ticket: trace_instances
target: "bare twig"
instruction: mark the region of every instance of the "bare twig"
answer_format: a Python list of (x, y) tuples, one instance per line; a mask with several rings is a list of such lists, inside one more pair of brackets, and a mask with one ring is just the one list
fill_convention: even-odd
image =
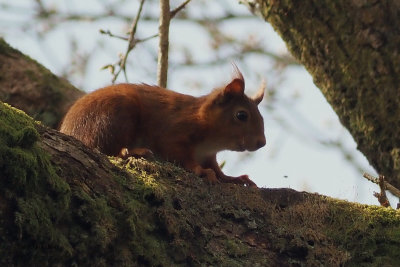
[[(126, 41), (128, 41), (129, 38), (128, 37), (124, 37), (122, 36), (116, 35), (112, 33), (108, 30), (105, 30), (107, 31), (101, 29), (100, 32), (102, 34), (104, 34), (114, 38), (120, 39)], [(142, 39), (135, 39), (135, 45), (140, 43), (143, 42), (147, 41), (154, 38), (158, 37), (158, 34), (153, 34), (155, 35), (152, 35)]]
[(176, 14), (182, 10), (191, 0), (187, 0), (184, 2), (176, 8), (170, 12), (170, 19), (174, 18)]
[[(131, 21), (132, 17), (122, 12), (115, 10), (110, 10), (108, 5), (105, 12), (100, 12), (96, 13), (90, 12), (75, 12), (71, 11), (67, 12), (63, 12), (62, 10), (58, 10), (55, 13), (54, 10), (47, 8), (42, 2), (42, 0), (35, 0), (38, 7), (39, 15), (44, 14), (46, 15), (46, 19), (51, 19), (59, 21), (57, 22), (78, 21), (97, 21), (109, 18), (115, 18), (127, 22)], [(227, 11), (225, 14), (219, 17), (209, 18), (191, 18), (189, 20), (200, 24), (204, 24), (205, 22), (212, 23), (217, 23), (229, 20), (238, 19), (248, 19), (253, 20), (255, 19), (254, 15), (248, 14), (238, 14)], [(186, 1), (173, 10), (171, 12), (171, 19), (188, 4), (191, 0), (186, 0)], [(141, 20), (146, 21), (151, 21), (153, 22), (158, 20), (158, 17), (154, 16), (148, 14), (141, 16)], [(185, 21), (189, 19), (186, 16), (176, 17), (175, 19)], [(62, 23), (54, 23), (54, 27), (58, 26)]]
[(142, 39), (138, 39), (137, 42), (138, 43), (144, 42), (157, 37), (160, 36), (158, 34), (154, 34), (150, 36)]
[(128, 41), (128, 38), (126, 37), (121, 36), (117, 35), (116, 35), (112, 33), (108, 30), (104, 30), (100, 29), (100, 33), (103, 34), (107, 35), (114, 38), (120, 39), (126, 41)]
[(374, 192), (374, 195), (378, 200), (381, 205), (381, 206), (385, 207), (389, 207), (390, 205), (390, 203), (386, 195), (385, 188), (385, 180), (383, 175), (380, 175), (378, 181), (379, 179), (379, 183), (378, 184), (380, 188), (380, 193), (376, 192)]
[(39, 9), (39, 13), (42, 14), (46, 14), (47, 12), (47, 11), (43, 4), (41, 0), (35, 0), (36, 3)]
[[(363, 173), (363, 177), (370, 181), (379, 185), (381, 190), (381, 193), (374, 193), (374, 196), (377, 197), (382, 206), (386, 206), (382, 203), (386, 203), (387, 200), (387, 205), (390, 205), (389, 201), (388, 201), (384, 190), (388, 190), (394, 195), (400, 198), (400, 190), (395, 187), (386, 181), (385, 180), (383, 175), (381, 175), (377, 178), (367, 173)], [(400, 203), (397, 204), (397, 209), (399, 209), (400, 207)], [(386, 201), (385, 200), (386, 197)]]
[[(387, 190), (388, 190), (394, 195), (400, 198), (400, 190), (395, 187), (386, 181), (384, 181), (386, 191)], [(379, 184), (379, 178), (377, 178), (367, 173), (365, 173), (364, 172), (363, 177), (374, 183)]]
[(171, 15), (170, 11), (169, 0), (160, 0), (160, 9), (159, 32), (159, 51), (158, 56), (157, 79), (157, 84), (161, 87), (166, 87), (167, 83), (168, 65), (168, 59), (169, 37), (169, 33), (170, 15)]
[[(100, 30), (100, 34), (105, 34), (109, 36), (123, 40), (128, 41), (128, 47), (126, 53), (121, 55), (120, 59), (117, 63), (105, 65), (102, 69), (110, 69), (113, 76), (112, 83), (114, 83), (122, 70), (125, 76), (125, 80), (128, 81), (126, 70), (126, 62), (130, 52), (138, 43), (146, 41), (156, 37), (160, 36), (159, 52), (158, 83), (161, 87), (166, 87), (168, 67), (168, 48), (169, 44), (168, 37), (170, 19), (173, 17), (187, 5), (192, 0), (187, 0), (172, 11), (169, 10), (169, 1), (164, 0), (160, 1), (160, 23), (159, 34), (155, 34), (145, 38), (141, 39), (136, 38), (135, 35), (138, 23), (141, 16), (141, 13), (143, 6), (145, 0), (141, 0), (137, 15), (132, 23), (129, 36), (128, 38), (116, 35), (107, 30)], [(115, 70), (116, 66), (120, 66), (116, 72)]]
[(129, 54), (131, 50), (135, 47), (137, 43), (137, 39), (135, 39), (135, 35), (137, 27), (141, 14), (143, 6), (145, 0), (141, 0), (137, 14), (132, 24), (128, 40), (128, 45), (127, 50), (119, 62), (119, 69), (113, 76), (112, 82), (113, 84), (116, 80), (121, 71), (123, 71), (124, 72), (125, 80), (128, 81), (126, 71), (126, 62)]

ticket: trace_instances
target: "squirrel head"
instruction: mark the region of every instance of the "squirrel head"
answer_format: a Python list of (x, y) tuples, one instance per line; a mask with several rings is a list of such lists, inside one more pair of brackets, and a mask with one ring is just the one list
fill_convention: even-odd
[(235, 74), (230, 83), (216, 90), (210, 94), (202, 110), (204, 118), (207, 123), (209, 135), (213, 140), (220, 150), (247, 151), (254, 151), (264, 146), (266, 142), (264, 132), (264, 126), (263, 119), (258, 109), (258, 105), (263, 99), (265, 87), (265, 83), (263, 82), (255, 96), (251, 97), (246, 96), (244, 92), (245, 88), (245, 82), (243, 76), (237, 67), (234, 64)]

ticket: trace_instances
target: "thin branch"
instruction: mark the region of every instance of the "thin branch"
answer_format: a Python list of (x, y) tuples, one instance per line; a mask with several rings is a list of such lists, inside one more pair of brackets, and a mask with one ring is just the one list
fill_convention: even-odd
[[(115, 12), (95, 13), (73, 13), (55, 12), (51, 10), (47, 10), (44, 6), (43, 9), (39, 9), (39, 11), (47, 15), (47, 19), (53, 19), (59, 22), (79, 21), (97, 21), (110, 18), (113, 18), (127, 22), (131, 21), (131, 17), (127, 15)], [(220, 17), (210, 18), (188, 18), (184, 16), (177, 17), (175, 18), (175, 15), (184, 8), (189, 0), (183, 3), (175, 9), (171, 11), (171, 15), (174, 19), (186, 21), (189, 20), (198, 24), (226, 22), (228, 20), (253, 20), (256, 18), (252, 15), (242, 14), (228, 13)], [(140, 17), (142, 21), (149, 21), (154, 22), (158, 20), (158, 18), (150, 15), (144, 15)], [(58, 26), (61, 24), (59, 23), (58, 24), (54, 24), (54, 26)], [(185, 5), (182, 7), (180, 6)], [(174, 11), (177, 10), (177, 12)]]
[[(387, 190), (388, 190), (394, 195), (400, 198), (400, 190), (395, 187), (386, 181), (384, 183), (386, 191)], [(370, 181), (374, 183), (379, 184), (379, 178), (377, 178), (367, 173), (365, 173), (364, 172), (363, 177)]]
[(137, 42), (138, 43), (144, 42), (157, 37), (160, 35), (158, 34), (154, 34), (150, 36), (142, 39), (138, 39)]
[(113, 84), (116, 80), (121, 71), (123, 71), (124, 72), (125, 80), (128, 81), (126, 71), (126, 63), (128, 56), (130, 52), (135, 46), (137, 44), (137, 40), (135, 39), (135, 35), (137, 27), (141, 14), (144, 3), (145, 0), (141, 0), (139, 8), (136, 16), (132, 24), (129, 37), (128, 40), (128, 45), (126, 53), (124, 54), (119, 62), (119, 70), (115, 73), (114, 74), (112, 81)]
[[(112, 33), (108, 30), (105, 31), (105, 30), (100, 29), (100, 33), (103, 34), (107, 35), (114, 38), (120, 39), (126, 41), (128, 41), (128, 37), (124, 37), (122, 36), (116, 35)], [(158, 34), (153, 34), (155, 35), (152, 35), (142, 39), (135, 39), (135, 45), (140, 43), (145, 42), (151, 39), (158, 37)]]
[(187, 0), (184, 2), (176, 8), (170, 12), (170, 19), (174, 18), (176, 14), (182, 10), (191, 0)]
[[(379, 178), (377, 178), (369, 174), (364, 172), (363, 177), (370, 181), (379, 185), (380, 187), (381, 193), (374, 192), (374, 196), (377, 197), (381, 205), (386, 207), (390, 206), (389, 200), (387, 199), (386, 195), (385, 190), (389, 190), (392, 194), (400, 198), (400, 190), (395, 187), (389, 183), (385, 181), (384, 176), (380, 174)], [(400, 201), (395, 208), (400, 209)]]
[(135, 38), (134, 38), (136, 31), (137, 27), (141, 14), (144, 3), (145, 0), (141, 0), (137, 15), (135, 19), (132, 24), (129, 37), (129, 44), (128, 48), (130, 48), (130, 50), (134, 47), (135, 43)]
[(41, 0), (35, 0), (36, 3), (39, 8), (39, 12), (40, 14), (44, 14), (47, 13), (46, 9), (43, 4)]
[[(139, 43), (144, 42), (153, 38), (160, 36), (159, 55), (159, 65), (158, 80), (159, 78), (158, 84), (163, 87), (166, 87), (167, 80), (168, 64), (168, 49), (169, 43), (168, 39), (169, 25), (170, 19), (173, 17), (187, 5), (191, 0), (187, 0), (175, 9), (173, 11), (169, 11), (169, 1), (165, 4), (162, 3), (163, 1), (160, 2), (161, 15), (160, 16), (160, 27), (159, 34), (155, 34), (145, 38), (141, 39), (135, 38), (135, 35), (138, 23), (141, 16), (141, 13), (143, 6), (145, 0), (141, 0), (137, 15), (134, 20), (131, 27), (129, 38), (124, 37), (116, 35), (112, 33), (108, 30), (100, 30), (100, 33), (108, 35), (108, 36), (128, 41), (128, 47), (126, 53), (122, 55), (120, 59), (116, 64), (103, 66), (103, 69), (110, 69), (113, 76), (112, 83), (114, 83), (122, 70), (123, 70), (126, 81), (128, 81), (126, 70), (126, 64), (127, 58), (131, 50)], [(115, 66), (117, 65), (120, 67), (116, 73), (115, 71)]]
[(242, 60), (246, 54), (256, 54), (262, 56), (269, 57), (285, 66), (297, 66), (300, 64), (293, 59), (291, 59), (289, 55), (279, 55), (272, 53), (268, 51), (256, 50), (249, 50), (246, 52), (239, 51), (235, 51), (229, 54), (222, 57), (217, 56), (212, 60), (200, 62), (196, 62), (190, 59), (186, 59), (185, 61), (175, 62), (171, 62), (171, 64), (174, 64), (174, 68), (198, 67), (200, 66), (203, 67), (217, 66), (224, 65), (232, 61), (238, 60)]
[(112, 33), (108, 30), (105, 31), (105, 30), (100, 29), (100, 33), (103, 34), (107, 35), (114, 38), (120, 39), (126, 41), (128, 41), (128, 38), (126, 37), (121, 36), (117, 35), (116, 35)]
[(380, 193), (376, 192), (374, 192), (374, 195), (378, 200), (381, 205), (381, 206), (385, 207), (389, 207), (391, 206), (389, 201), (386, 195), (385, 188), (385, 180), (383, 175), (380, 175), (378, 180), (379, 180)]
[(168, 63), (168, 59), (169, 37), (170, 11), (169, 0), (160, 0), (160, 9), (159, 32), (159, 50), (158, 55), (157, 78), (157, 84), (161, 87), (167, 87)]

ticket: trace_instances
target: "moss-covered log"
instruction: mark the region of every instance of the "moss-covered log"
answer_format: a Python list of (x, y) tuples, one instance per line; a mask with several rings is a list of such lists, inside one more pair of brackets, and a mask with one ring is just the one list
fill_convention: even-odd
[(84, 146), (77, 140), (37, 124), (27, 115), (0, 102), (0, 266), (7, 266), (241, 266), (348, 266), (397, 266), (400, 255), (400, 212), (392, 209), (344, 202), (314, 194), (302, 193), (287, 189), (273, 190), (247, 188), (231, 184), (208, 185), (202, 179), (171, 164), (131, 159), (125, 161), (109, 158)]
[(400, 183), (400, 78), (400, 1), (359, 0), (319, 1), (290, 1), (256, 0), (247, 2), (253, 12), (257, 13), (270, 23), (281, 36), (294, 56), (306, 67), (313, 77), (315, 82), (338, 115), (344, 126), (349, 129), (358, 145), (359, 150), (365, 155), (378, 172), (385, 175), (388, 181), (399, 187)]
[(21, 109), (37, 120), (41, 121), (51, 127), (56, 128), (69, 107), (73, 103), (85, 93), (77, 89), (64, 79), (60, 79), (35, 61), (11, 47), (0, 37), (0, 100), (1, 100)]

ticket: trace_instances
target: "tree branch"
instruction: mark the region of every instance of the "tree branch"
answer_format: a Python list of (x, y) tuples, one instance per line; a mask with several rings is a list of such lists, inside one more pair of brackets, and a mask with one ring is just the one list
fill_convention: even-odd
[[(396, 187), (400, 187), (400, 142), (398, 117), (400, 117), (400, 98), (392, 96), (399, 95), (399, 65), (394, 62), (400, 62), (400, 36), (392, 33), (397, 31), (397, 26), (400, 22), (400, 6), (392, 2), (388, 3), (380, 1), (336, 1), (334, 5), (324, 5), (317, 1), (305, 1), (303, 5), (298, 5), (291, 1), (254, 0), (249, 1), (243, 0), (253, 12), (259, 14), (272, 25), (286, 43), (289, 50), (305, 67), (313, 77), (314, 82), (320, 89), (337, 114), (341, 122), (349, 131), (358, 145), (358, 149), (365, 155), (374, 168)], [(346, 17), (342, 14), (346, 10)]]
[(57, 128), (62, 118), (67, 111), (71, 104), (85, 94), (73, 86), (64, 79), (60, 79), (42, 66), (8, 45), (1, 37), (0, 39), (0, 71), (1, 75), (0, 84), (0, 100), (8, 103), (24, 111), (37, 120), (50, 127)]
[[(391, 193), (399, 198), (400, 198), (400, 190), (395, 187), (388, 182), (386, 181), (384, 181), (385, 189), (390, 191)], [(379, 185), (380, 185), (380, 179), (373, 176), (367, 173), (365, 173), (364, 172), (363, 177), (370, 181)]]
[(379, 183), (378, 184), (380, 188), (380, 193), (376, 192), (375, 191), (373, 195), (378, 199), (378, 200), (381, 205), (381, 206), (386, 207), (390, 207), (391, 205), (387, 197), (385, 189), (386, 189), (385, 181), (384, 176), (380, 175), (378, 181), (379, 179)]
[(174, 18), (176, 14), (182, 10), (191, 0), (187, 0), (184, 2), (176, 8), (170, 12), (170, 19)]
[(100, 29), (100, 33), (103, 34), (107, 35), (114, 38), (120, 39), (126, 41), (130, 40), (129, 39), (129, 38), (122, 36), (116, 35), (112, 33), (108, 30), (104, 30)]
[(126, 72), (126, 62), (129, 54), (132, 49), (136, 46), (137, 42), (136, 38), (135, 40), (135, 35), (137, 27), (141, 14), (144, 3), (145, 0), (141, 0), (137, 14), (132, 24), (129, 37), (128, 40), (128, 45), (127, 50), (120, 60), (118, 66), (119, 64), (119, 68), (117, 72), (113, 74), (112, 83), (114, 83), (119, 75), (122, 70), (124, 73), (125, 79), (128, 83), (128, 80)]
[(160, 9), (159, 32), (159, 50), (158, 55), (157, 78), (157, 84), (161, 87), (167, 87), (168, 63), (168, 59), (169, 37), (169, 33), (170, 15), (171, 15), (170, 11), (169, 0), (160, 0)]

